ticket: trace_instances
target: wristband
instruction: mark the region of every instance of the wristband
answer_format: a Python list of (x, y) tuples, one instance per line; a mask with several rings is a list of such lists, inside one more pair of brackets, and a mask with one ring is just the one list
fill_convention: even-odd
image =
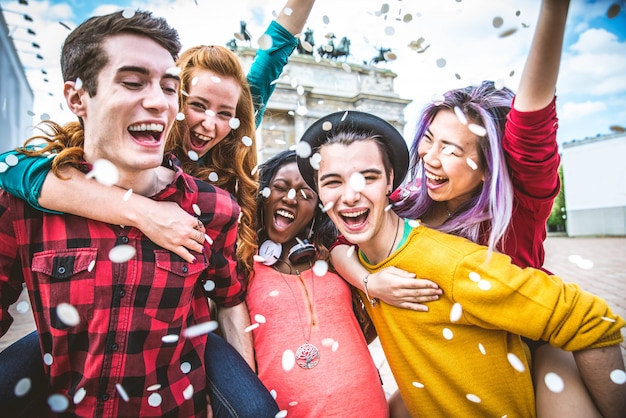
[(364, 292), (366, 296), (367, 299), (372, 306), (373, 307), (375, 307), (378, 302), (378, 299), (376, 298), (370, 298), (369, 294), (368, 293), (368, 289), (367, 287), (368, 281), (370, 274), (368, 273), (363, 279), (364, 288)]

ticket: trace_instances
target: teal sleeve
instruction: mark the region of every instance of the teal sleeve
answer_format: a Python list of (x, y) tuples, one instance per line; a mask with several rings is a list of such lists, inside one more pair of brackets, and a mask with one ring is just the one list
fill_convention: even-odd
[(13, 150), (0, 154), (0, 187), (12, 195), (27, 201), (33, 208), (50, 213), (62, 213), (46, 209), (40, 206), (38, 202), (45, 179), (52, 166), (52, 159), (46, 156), (36, 157), (27, 156), (17, 151)]
[(276, 21), (272, 21), (265, 33), (272, 38), (272, 44), (271, 48), (265, 50), (259, 49), (249, 71), (247, 77), (252, 95), (255, 109), (255, 120), (257, 128), (260, 124), (268, 101), (275, 88), (275, 83), (273, 83), (280, 75), (284, 67), (288, 62), (289, 57), (297, 45), (297, 38)]

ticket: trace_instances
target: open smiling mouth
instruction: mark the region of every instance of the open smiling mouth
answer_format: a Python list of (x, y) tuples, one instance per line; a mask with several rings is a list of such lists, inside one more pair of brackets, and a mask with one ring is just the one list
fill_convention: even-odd
[(277, 227), (281, 228), (285, 228), (295, 221), (295, 216), (291, 213), (284, 210), (283, 210), (278, 209), (274, 214), (274, 222)]
[(133, 125), (128, 128), (129, 133), (139, 142), (159, 143), (164, 129), (164, 125), (160, 124), (152, 123), (154, 124), (141, 124)]
[(369, 209), (365, 209), (360, 211), (354, 212), (345, 212), (340, 214), (342, 220), (346, 225), (351, 226), (357, 226), (363, 224), (367, 220), (369, 213)]
[(193, 147), (197, 149), (202, 148), (203, 148), (210, 142), (215, 138), (197, 133), (196, 132), (192, 132), (190, 136), (190, 140)]
[(439, 176), (433, 174), (428, 172), (426, 172), (427, 181), (432, 184), (437, 185), (439, 185), (448, 182), (449, 180), (447, 177)]

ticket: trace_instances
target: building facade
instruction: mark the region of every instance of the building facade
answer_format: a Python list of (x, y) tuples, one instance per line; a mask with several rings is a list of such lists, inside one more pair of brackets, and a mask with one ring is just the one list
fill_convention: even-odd
[(567, 231), (569, 236), (626, 236), (626, 164), (623, 159), (626, 154), (626, 132), (567, 142), (561, 145), (565, 200), (567, 211)]
[[(333, 112), (345, 110), (357, 110), (372, 113), (386, 120), (402, 133), (405, 125), (404, 109), (411, 101), (400, 97), (394, 90), (394, 80), (398, 75), (387, 69), (347, 62), (341, 59), (333, 60), (311, 55), (294, 52), (291, 57), (281, 76), (276, 82), (276, 88), (269, 102), (261, 125), (257, 133), (257, 142), (259, 149), (259, 161), (262, 162), (276, 153), (296, 144), (306, 129), (320, 117)], [(247, 73), (256, 53), (255, 49), (239, 47), (236, 52)]]
[(26, 139), (32, 135), (33, 130), (32, 113), (34, 94), (28, 82), (24, 69), (12, 40), (9, 35), (10, 31), (2, 13), (0, 13), (0, 132), (0, 152), (15, 148), (23, 144)]

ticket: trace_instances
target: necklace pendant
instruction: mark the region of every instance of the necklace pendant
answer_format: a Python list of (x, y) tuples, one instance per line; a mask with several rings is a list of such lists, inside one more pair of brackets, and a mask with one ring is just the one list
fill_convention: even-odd
[(320, 355), (319, 351), (316, 346), (307, 342), (298, 347), (295, 354), (296, 362), (299, 367), (306, 369), (310, 369), (314, 367), (319, 363), (320, 359)]

